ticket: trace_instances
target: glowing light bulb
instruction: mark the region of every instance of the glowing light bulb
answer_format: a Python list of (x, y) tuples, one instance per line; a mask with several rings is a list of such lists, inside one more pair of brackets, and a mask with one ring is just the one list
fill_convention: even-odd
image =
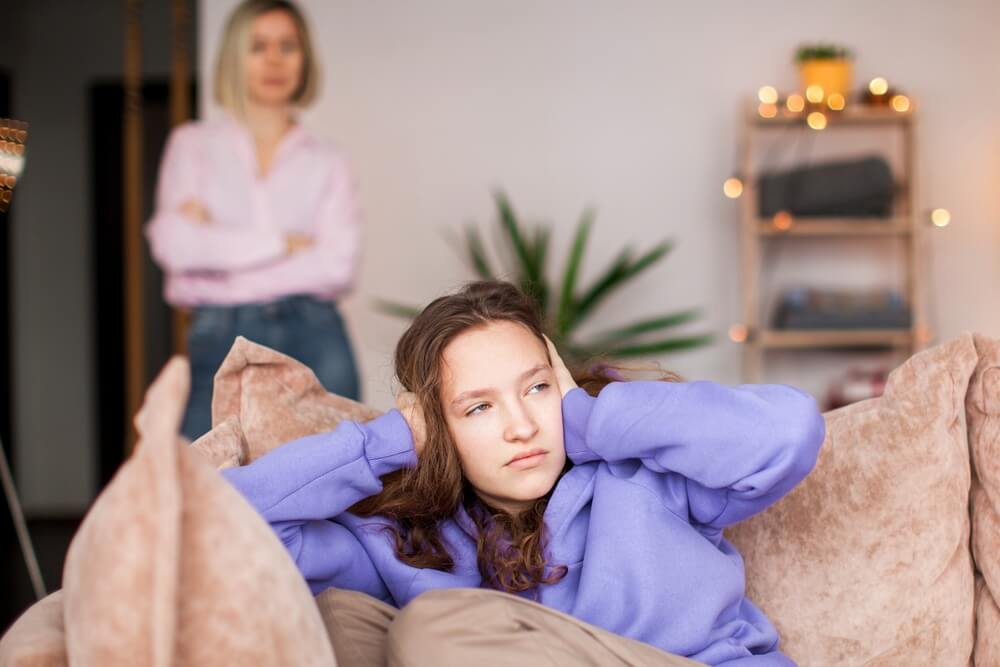
[(910, 107), (910, 101), (908, 97), (904, 95), (894, 95), (891, 99), (891, 105), (895, 111), (902, 113), (909, 111)]
[(776, 89), (772, 86), (763, 86), (758, 91), (758, 98), (761, 103), (770, 104), (775, 104), (778, 100), (778, 94)]
[(742, 180), (736, 177), (731, 177), (724, 182), (723, 189), (725, 196), (731, 199), (737, 199), (742, 195), (744, 188)]
[(772, 223), (775, 229), (782, 231), (787, 231), (793, 226), (793, 216), (787, 211), (780, 211), (772, 218)]
[(827, 104), (830, 109), (834, 111), (840, 111), (844, 109), (846, 104), (844, 96), (839, 93), (832, 93), (827, 99)]
[(818, 85), (815, 84), (808, 86), (805, 92), (806, 98), (810, 103), (818, 103), (822, 102), (825, 96), (824, 89)]
[(742, 324), (736, 324), (731, 326), (728, 333), (731, 341), (738, 343), (743, 343), (747, 341), (748, 337), (748, 328)]
[(809, 127), (815, 130), (822, 130), (826, 128), (827, 124), (827, 118), (822, 112), (816, 111), (809, 114), (807, 118), (807, 123)]
[(15, 176), (16, 177), (20, 175), (24, 165), (24, 160), (23, 155), (10, 154), (5, 155), (0, 151), (0, 171), (4, 171)]
[(758, 111), (761, 117), (766, 118), (774, 118), (777, 114), (777, 107), (775, 104), (765, 103), (761, 103), (758, 108)]
[(803, 111), (805, 104), (804, 98), (798, 94), (790, 94), (786, 101), (786, 107), (790, 112), (797, 113)]
[(882, 77), (874, 77), (869, 83), (869, 89), (872, 94), (880, 96), (885, 94), (888, 90), (888, 83), (886, 79)]
[(945, 227), (950, 224), (951, 218), (950, 212), (946, 209), (938, 208), (931, 211), (931, 222), (938, 227)]

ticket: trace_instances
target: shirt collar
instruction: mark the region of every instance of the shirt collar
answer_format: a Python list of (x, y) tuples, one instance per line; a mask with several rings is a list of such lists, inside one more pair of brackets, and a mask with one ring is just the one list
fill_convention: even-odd
[[(254, 173), (256, 173), (256, 151), (253, 138), (245, 122), (244, 122), (231, 112), (225, 111), (222, 118), (222, 124), (228, 133), (232, 135), (248, 163), (252, 165)], [(286, 132), (280, 141), (274, 156), (275, 162), (288, 151), (296, 148), (308, 139), (310, 135), (304, 127), (300, 119), (296, 117), (292, 125)]]

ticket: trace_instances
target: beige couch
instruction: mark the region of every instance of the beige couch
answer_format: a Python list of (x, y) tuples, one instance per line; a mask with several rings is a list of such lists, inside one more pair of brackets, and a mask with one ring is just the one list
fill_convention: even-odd
[[(892, 374), (885, 396), (827, 414), (828, 435), (816, 470), (801, 486), (771, 510), (733, 529), (730, 536), (745, 556), (749, 594), (779, 626), (785, 651), (803, 666), (952, 665), (1000, 666), (1000, 362), (1000, 341), (967, 335), (911, 358)], [(322, 616), (279, 541), (240, 496), (213, 471), (216, 467), (243, 464), (291, 438), (330, 428), (343, 418), (369, 419), (375, 412), (324, 392), (310, 372), (289, 358), (239, 339), (216, 378), (212, 432), (188, 448), (176, 435), (187, 389), (186, 363), (172, 361), (151, 389), (136, 421), (142, 435), (138, 449), (95, 503), (70, 547), (61, 590), (30, 608), (0, 640), (0, 665), (335, 665)]]

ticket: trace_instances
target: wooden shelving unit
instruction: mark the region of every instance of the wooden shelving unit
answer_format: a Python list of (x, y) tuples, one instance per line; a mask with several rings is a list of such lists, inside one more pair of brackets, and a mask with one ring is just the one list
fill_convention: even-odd
[(855, 348), (891, 348), (910, 347), (912, 343), (912, 335), (909, 331), (897, 330), (816, 330), (800, 331), (765, 329), (760, 332), (758, 345), (766, 349), (838, 348), (850, 347)]
[(786, 230), (776, 228), (771, 220), (758, 220), (758, 233), (762, 236), (797, 236), (858, 237), (871, 236), (875, 237), (904, 236), (912, 233), (908, 218), (872, 219), (856, 219), (844, 220), (829, 218), (796, 218), (792, 227)]
[[(888, 107), (874, 107), (858, 104), (853, 104), (841, 111), (824, 111), (831, 125), (846, 126), (885, 125), (895, 126), (915, 123), (915, 113), (911, 111), (900, 113)], [(747, 106), (747, 119), (749, 123), (762, 127), (795, 124), (800, 124), (805, 128), (809, 108), (802, 112), (794, 113), (779, 107), (776, 117), (767, 118), (757, 113), (755, 102)]]
[[(918, 206), (916, 138), (917, 118), (913, 111), (901, 113), (891, 109), (871, 108), (857, 105), (838, 112), (826, 111), (827, 124), (824, 130), (812, 130), (805, 121), (809, 112), (793, 113), (782, 110), (773, 118), (765, 118), (758, 113), (756, 104), (749, 104), (743, 115), (741, 166), (744, 188), (741, 204), (741, 225), (743, 305), (743, 377), (745, 382), (759, 382), (763, 373), (765, 352), (778, 350), (863, 349), (891, 351), (903, 359), (926, 346), (930, 339), (926, 318), (926, 285), (925, 264), (922, 254), (922, 222)], [(769, 313), (761, 312), (765, 297), (761, 292), (761, 264), (764, 245), (782, 238), (890, 238), (903, 244), (905, 263), (905, 284), (900, 286), (911, 312), (910, 329), (862, 330), (776, 330), (769, 327)], [(768, 128), (785, 127), (786, 131), (836, 133), (838, 128), (865, 127), (902, 132), (902, 173), (895, 175), (897, 181), (893, 217), (872, 219), (796, 218), (778, 221), (759, 218), (756, 165), (754, 151), (760, 141), (760, 133)]]

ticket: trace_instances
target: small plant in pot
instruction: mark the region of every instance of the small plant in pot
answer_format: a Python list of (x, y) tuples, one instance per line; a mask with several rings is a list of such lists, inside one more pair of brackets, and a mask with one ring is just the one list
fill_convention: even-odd
[(802, 89), (808, 91), (811, 86), (817, 86), (822, 89), (824, 98), (836, 93), (846, 98), (852, 88), (852, 53), (845, 47), (827, 43), (802, 44), (797, 50), (795, 57), (799, 70)]

